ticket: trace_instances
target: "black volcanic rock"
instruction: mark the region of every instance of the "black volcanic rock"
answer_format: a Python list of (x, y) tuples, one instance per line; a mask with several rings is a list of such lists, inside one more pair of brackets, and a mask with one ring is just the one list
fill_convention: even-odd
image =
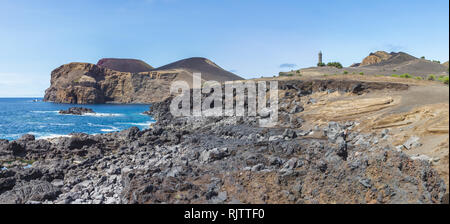
[[(391, 147), (387, 141), (355, 130), (355, 122), (340, 123), (332, 122), (315, 128), (319, 138), (304, 137), (312, 131), (292, 129), (288, 110), (294, 98), (284, 97), (280, 99), (280, 124), (272, 128), (260, 127), (255, 117), (174, 117), (170, 115), (170, 97), (164, 101), (152, 104), (150, 114), (158, 121), (148, 130), (139, 130), (136, 126), (124, 131), (95, 135), (79, 134), (47, 140), (33, 140), (27, 137), (19, 142), (0, 141), (0, 160), (8, 170), (0, 170), (0, 203), (55, 203), (96, 204), (131, 203), (151, 204), (156, 203), (232, 203), (238, 201), (244, 203), (335, 203), (342, 204), (391, 203), (395, 204), (410, 203), (441, 203), (446, 193), (445, 182), (427, 161), (415, 160)], [(349, 80), (315, 80), (309, 81), (289, 80), (279, 82), (280, 89), (292, 92), (292, 95), (309, 95), (326, 90), (346, 92), (354, 91), (357, 86), (357, 92), (369, 92), (373, 90), (406, 89), (408, 85), (396, 83), (364, 82)], [(366, 144), (355, 144), (361, 140)], [(26, 163), (31, 166), (25, 170)]]
[(62, 114), (81, 115), (88, 113), (95, 113), (92, 109), (88, 108), (80, 107), (72, 107), (66, 110), (60, 110), (59, 113)]

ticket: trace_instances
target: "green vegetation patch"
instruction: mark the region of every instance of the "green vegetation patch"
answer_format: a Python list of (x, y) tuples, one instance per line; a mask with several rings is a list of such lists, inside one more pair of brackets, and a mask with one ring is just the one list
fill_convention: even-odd
[(279, 76), (281, 77), (286, 76), (290, 77), (294, 75), (294, 73), (292, 72), (279, 72)]
[(339, 69), (342, 69), (343, 67), (341, 63), (339, 62), (330, 62), (326, 65), (330, 67), (335, 67)]
[(432, 81), (436, 80), (436, 75), (432, 74), (430, 74), (427, 79), (427, 80), (431, 80)]
[(399, 76), (402, 78), (411, 78), (414, 76), (409, 75), (411, 74), (406, 73)]
[(443, 82), (443, 83), (448, 85), (449, 83), (449, 76), (441, 76), (437, 79), (441, 82)]

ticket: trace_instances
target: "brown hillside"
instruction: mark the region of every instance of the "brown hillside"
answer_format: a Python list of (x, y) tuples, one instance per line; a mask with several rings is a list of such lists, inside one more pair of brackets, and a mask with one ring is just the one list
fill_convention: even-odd
[(157, 70), (167, 70), (180, 69), (185, 70), (191, 73), (195, 73), (198, 72), (202, 74), (202, 79), (207, 80), (213, 80), (221, 82), (227, 81), (238, 80), (244, 79), (234, 74), (223, 69), (213, 62), (208, 59), (199, 57), (195, 57), (191, 58), (185, 59), (154, 69)]
[(141, 60), (133, 59), (125, 59), (109, 58), (105, 58), (98, 61), (97, 65), (101, 67), (107, 68), (113, 70), (123, 72), (129, 72), (134, 73), (150, 71), (154, 68), (145, 62)]
[[(221, 68), (209, 60), (204, 58), (192, 58), (183, 60), (155, 69), (148, 71), (149, 66), (140, 66), (143, 62), (137, 60), (107, 59), (100, 60), (99, 65), (84, 63), (72, 63), (64, 65), (54, 70), (51, 75), (51, 86), (46, 90), (45, 101), (50, 101), (60, 103), (89, 104), (98, 104), (110, 102), (119, 103), (152, 103), (161, 101), (170, 96), (170, 86), (173, 81), (185, 81), (192, 84), (192, 72), (202, 72), (202, 81), (207, 81), (212, 80), (222, 82), (226, 81), (241, 80), (242, 78)], [(146, 72), (136, 72), (146, 68)], [(129, 72), (122, 72), (117, 70), (124, 70)]]

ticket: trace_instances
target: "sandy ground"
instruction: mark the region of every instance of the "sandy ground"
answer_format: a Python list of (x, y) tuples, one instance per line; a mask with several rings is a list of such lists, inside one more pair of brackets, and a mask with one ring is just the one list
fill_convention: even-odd
[[(425, 155), (447, 184), (447, 193), (449, 188), (449, 87), (439, 82), (389, 77), (385, 77), (353, 75), (338, 75), (334, 76), (280, 77), (277, 80), (284, 80), (299, 79), (303, 80), (318, 79), (347, 79), (371, 82), (405, 83), (410, 86), (408, 90), (398, 91), (394, 90), (372, 91), (366, 94), (358, 95), (347, 93), (337, 93), (319, 92), (305, 98), (301, 102), (307, 102), (311, 97), (318, 102), (312, 104), (304, 103), (305, 111), (301, 113), (312, 129), (316, 125), (325, 125), (330, 121), (355, 121), (359, 123), (356, 131), (371, 133), (380, 133), (386, 129), (389, 131), (388, 145), (402, 151), (413, 157)], [(417, 144), (409, 149), (403, 146), (409, 139), (418, 137)], [(263, 80), (274, 79), (268, 78)]]

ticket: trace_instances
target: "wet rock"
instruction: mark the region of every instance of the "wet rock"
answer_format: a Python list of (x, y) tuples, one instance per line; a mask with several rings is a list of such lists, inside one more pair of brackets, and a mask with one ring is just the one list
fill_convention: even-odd
[(80, 107), (72, 107), (66, 110), (60, 110), (59, 113), (62, 114), (79, 115), (83, 115), (89, 113), (95, 113), (92, 109), (88, 108)]
[(23, 135), (20, 139), (19, 137), (18, 141), (23, 141), (27, 142), (31, 141), (35, 141), (35, 136), (30, 134), (27, 134)]
[(62, 138), (60, 144), (63, 145), (64, 148), (67, 148), (71, 150), (77, 149), (81, 149), (84, 147), (89, 147), (97, 143), (94, 139), (90, 138), (90, 136), (83, 134), (79, 133), (81, 134), (75, 134), (71, 137), (67, 138)]
[(19, 143), (15, 141), (11, 141), (7, 147), (6, 146), (6, 151), (10, 151), (11, 152), (13, 156), (20, 157), (21, 157), (25, 156), (26, 152), (26, 149), (24, 145)]
[(119, 131), (119, 135), (123, 138), (128, 139), (135, 139), (139, 133), (140, 131), (141, 130), (137, 127), (131, 127), (131, 128), (124, 130), (120, 132)]

